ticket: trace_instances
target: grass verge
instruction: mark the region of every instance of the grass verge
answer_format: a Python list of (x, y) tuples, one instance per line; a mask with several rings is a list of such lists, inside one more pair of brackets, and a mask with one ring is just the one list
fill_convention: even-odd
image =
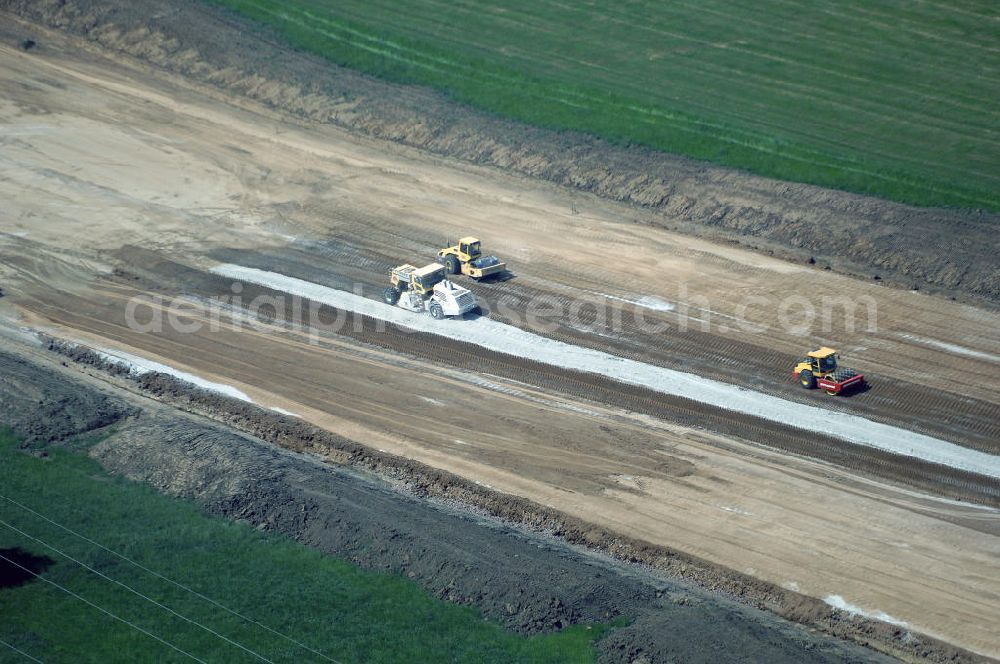
[[(0, 559), (0, 661), (32, 661), (17, 650), (45, 662), (168, 661), (250, 662), (591, 662), (595, 655), (593, 642), (606, 628), (578, 626), (553, 634), (523, 637), (482, 619), (477, 611), (434, 599), (409, 580), (365, 571), (286, 539), (257, 532), (246, 525), (206, 516), (190, 503), (160, 495), (149, 487), (109, 475), (79, 449), (50, 448), (43, 457), (22, 452), (9, 432), (0, 434), (0, 553), (41, 575), (41, 580)], [(59, 526), (94, 540), (89, 542)], [(126, 562), (106, 548), (137, 563)], [(165, 579), (197, 591), (202, 597)]]
[(209, 0), (277, 29), (292, 46), (316, 53), (340, 64), (395, 81), (432, 86), (465, 103), (534, 125), (587, 132), (619, 143), (635, 143), (781, 179), (813, 183), (912, 203), (1000, 210), (1000, 122), (995, 101), (1000, 93), (1000, 50), (995, 49), (1000, 12), (989, 2), (903, 4), (897, 0), (850, 0), (834, 6), (820, 0), (765, 0), (737, 5), (722, 0), (610, 3), (509, 0), (499, 4), (476, 0)]

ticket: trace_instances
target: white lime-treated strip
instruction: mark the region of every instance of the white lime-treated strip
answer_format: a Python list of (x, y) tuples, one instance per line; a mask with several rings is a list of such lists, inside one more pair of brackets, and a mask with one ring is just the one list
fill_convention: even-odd
[(875, 619), (902, 627), (908, 626), (906, 622), (900, 620), (882, 611), (867, 611), (858, 606), (846, 601), (841, 595), (829, 595), (824, 598), (824, 602), (833, 607), (851, 614)]
[(676, 308), (674, 304), (665, 301), (654, 296), (643, 296), (637, 299), (632, 299), (598, 292), (594, 292), (594, 294), (605, 298), (630, 304), (655, 311), (666, 312), (672, 311)]
[(726, 410), (759, 417), (865, 446), (991, 477), (1000, 478), (1000, 457), (966, 448), (935, 438), (849, 414), (794, 402), (691, 374), (656, 366), (569, 344), (485, 318), (437, 321), (428, 315), (414, 313), (351, 293), (280, 274), (232, 264), (224, 264), (211, 269), (214, 273), (231, 279), (252, 283), (419, 331), (443, 336), (489, 349), (562, 368), (601, 375), (623, 383), (649, 388), (661, 393), (683, 397)]
[(920, 337), (908, 334), (899, 334), (900, 338), (915, 342), (919, 344), (932, 347), (955, 354), (962, 355), (973, 358), (986, 360), (994, 362), (1000, 362), (1000, 356), (993, 354), (974, 350), (959, 345), (928, 338)]
[(97, 351), (106, 360), (124, 365), (134, 373), (140, 375), (145, 373), (156, 372), (167, 374), (198, 387), (251, 403), (255, 403), (247, 394), (230, 385), (209, 381), (200, 377), (161, 363), (118, 350), (105, 350)]

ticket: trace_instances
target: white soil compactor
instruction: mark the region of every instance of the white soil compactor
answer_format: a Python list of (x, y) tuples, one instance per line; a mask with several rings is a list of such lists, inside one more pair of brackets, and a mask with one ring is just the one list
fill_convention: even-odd
[(446, 278), (446, 267), (441, 265), (431, 264), (420, 268), (407, 264), (391, 269), (391, 285), (384, 290), (383, 298), (386, 303), (414, 312), (428, 311), (435, 319), (458, 316), (478, 310), (479, 306), (475, 295), (469, 290), (455, 284)]

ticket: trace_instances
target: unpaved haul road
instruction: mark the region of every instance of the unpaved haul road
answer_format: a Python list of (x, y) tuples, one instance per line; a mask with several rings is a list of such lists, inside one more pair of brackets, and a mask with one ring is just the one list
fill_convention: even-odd
[[(194, 293), (204, 298), (234, 295), (227, 280), (206, 271), (221, 262), (238, 262), (333, 288), (384, 282), (386, 265), (431, 258), (434, 245), (474, 232), (515, 268), (516, 280), (471, 286), (486, 299), (550, 295), (563, 306), (586, 293), (637, 303), (647, 315), (672, 327), (654, 338), (631, 327), (571, 330), (569, 310), (560, 311), (558, 339), (608, 354), (627, 348), (636, 362), (710, 378), (799, 404), (822, 419), (860, 417), (987, 453), (999, 451), (1000, 395), (990, 387), (1000, 366), (997, 312), (863, 282), (649, 227), (647, 212), (344, 133), (329, 127), (301, 127), (284, 116), (45, 34), (44, 47), (28, 53), (0, 45), (0, 244), (1, 316), (9, 326), (39, 328), (98, 347), (131, 353), (238, 391), (265, 407), (277, 407), (371, 447), (382, 448), (642, 539), (673, 547), (779, 585), (872, 614), (883, 612), (915, 629), (994, 657), (1000, 654), (1000, 577), (1000, 511), (937, 498), (828, 463), (747, 443), (737, 432), (719, 435), (665, 407), (653, 415), (602, 402), (607, 392), (566, 394), (541, 383), (485, 375), (473, 351), (451, 360), (447, 346), (436, 350), (433, 362), (405, 352), (285, 325), (170, 327), (143, 332), (126, 324), (127, 303)], [(821, 344), (836, 346), (872, 380), (873, 390), (842, 401), (804, 392), (789, 382), (791, 364), (805, 349)], [(826, 327), (820, 318), (800, 329), (778, 323), (844, 298), (859, 305), (853, 327), (841, 313)], [(738, 430), (749, 418), (718, 408), (703, 421), (729, 419)], [(183, 319), (209, 322), (208, 314), (190, 306)]]
[(798, 427), (807, 435), (822, 421), (822, 433), (850, 442), (1000, 479), (1000, 456), (979, 452), (914, 432), (866, 420), (852, 415), (794, 403), (727, 384), (569, 344), (484, 318), (448, 324), (356, 295), (280, 274), (237, 265), (226, 264), (212, 268), (213, 273), (238, 281), (250, 282), (412, 329), (474, 344), (492, 350), (572, 370), (604, 375), (618, 381), (690, 399), (716, 407)]

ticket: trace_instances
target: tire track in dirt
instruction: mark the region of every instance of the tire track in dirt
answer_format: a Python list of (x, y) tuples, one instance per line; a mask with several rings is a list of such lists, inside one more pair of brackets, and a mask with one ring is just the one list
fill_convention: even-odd
[[(571, 328), (559, 318), (542, 319), (556, 328), (545, 336), (659, 366), (693, 373), (805, 404), (816, 405), (817, 394), (804, 392), (790, 380), (790, 366), (797, 359), (775, 349), (695, 329), (680, 329), (678, 315), (644, 312), (650, 322), (670, 325), (668, 332), (654, 335), (642, 330), (626, 315), (621, 317), (621, 326), (601, 325), (598, 312), (587, 305), (579, 310), (578, 320), (584, 330)], [(861, 394), (821, 400), (822, 408), (858, 415), (881, 423), (898, 426), (990, 453), (1000, 452), (1000, 406), (897, 379), (871, 379), (875, 386)], [(247, 266), (270, 270), (348, 291), (362, 283), (368, 293), (378, 293), (384, 285), (381, 277), (399, 262), (392, 256), (356, 244), (340, 243), (266, 253), (220, 251), (212, 255), (222, 260), (237, 260)], [(531, 331), (523, 315), (526, 303), (549, 300), (564, 312), (580, 302), (557, 288), (545, 290), (516, 279), (499, 282), (463, 282), (482, 300), (484, 312), (492, 319)], [(558, 284), (556, 273), (543, 270), (532, 278), (532, 284), (546, 282)], [(603, 296), (583, 294), (585, 299), (598, 305), (616, 304)], [(410, 237), (406, 243), (420, 247)], [(507, 316), (504, 311), (521, 313)], [(425, 246), (420, 254), (429, 255)]]
[[(781, 451), (833, 463), (866, 476), (897, 482), (951, 498), (1000, 506), (1000, 481), (963, 471), (840, 441), (817, 433), (804, 435), (800, 429), (763, 419), (714, 408), (695, 401), (613, 381), (602, 376), (561, 369), (430, 334), (400, 329), (368, 317), (322, 305), (316, 323), (337, 337), (345, 337), (364, 344), (474, 373), (495, 375), (584, 401), (595, 402), (694, 428), (702, 428)], [(30, 308), (51, 321), (128, 344), (128, 331), (100, 317), (81, 315), (78, 299), (73, 307), (40, 301)], [(189, 294), (209, 298), (227, 293), (234, 281), (163, 261), (184, 273)], [(285, 304), (285, 311), (267, 312), (264, 317), (295, 321), (294, 304), (281, 297), (283, 293), (244, 281), (242, 293), (245, 298), (268, 297)], [(177, 349), (163, 349), (165, 356), (176, 354)], [(229, 354), (241, 355), (240, 349), (233, 347)], [(302, 300), (305, 308), (312, 306), (309, 300)], [(247, 364), (247, 371), (253, 372), (253, 364)]]
[[(992, 505), (1000, 504), (1000, 483), (977, 475), (842, 442), (819, 434), (804, 434), (801, 430), (758, 418), (716, 409), (697, 402), (619, 383), (601, 376), (574, 372), (509, 356), (435, 335), (399, 330), (370, 318), (324, 306), (319, 306), (318, 323), (325, 328), (337, 328), (333, 334), (350, 338), (372, 346), (477, 373), (489, 373), (588, 401), (594, 401), (685, 425), (733, 436), (787, 452), (835, 463), (863, 474), (905, 483), (933, 492)], [(161, 258), (159, 264), (146, 263), (160, 284), (183, 283), (186, 292), (205, 298), (215, 298), (231, 294), (232, 280), (210, 274)], [(285, 304), (285, 310), (266, 314), (281, 320), (295, 320), (295, 312), (284, 293), (242, 281), (243, 302), (266, 297)], [(302, 308), (307, 309), (312, 305), (304, 299)]]

